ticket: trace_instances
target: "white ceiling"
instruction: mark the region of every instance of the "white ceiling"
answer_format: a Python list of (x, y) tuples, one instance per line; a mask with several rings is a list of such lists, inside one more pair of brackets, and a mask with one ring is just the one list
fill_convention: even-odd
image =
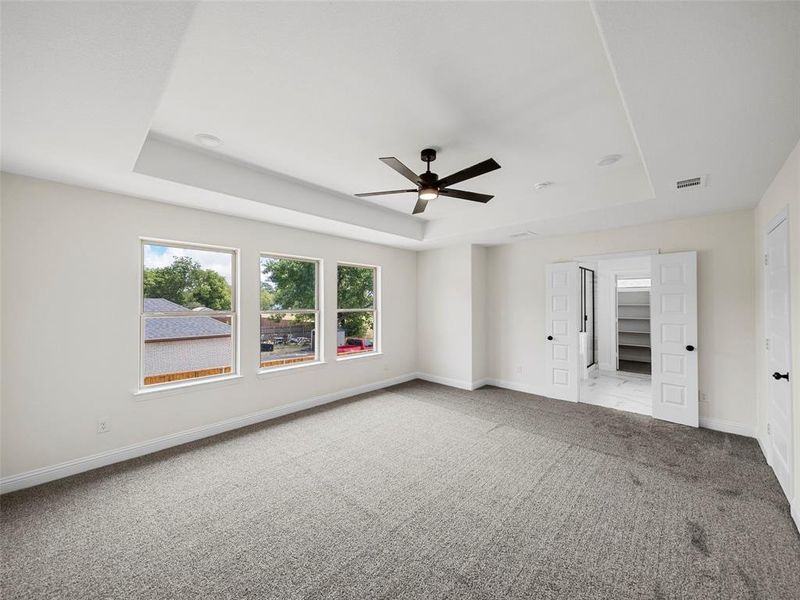
[[(433, 202), (421, 218), (456, 220), (473, 217), (493, 225), (620, 203), (621, 199), (644, 200), (652, 194), (588, 3), (465, 3), (432, 3), (338, 3), (202, 4), (197, 9), (175, 63), (173, 73), (152, 124), (154, 133), (191, 143), (197, 132), (208, 131), (224, 140), (220, 153), (346, 194), (409, 187), (406, 180), (377, 160), (381, 156), (397, 156), (418, 173), (424, 170), (419, 154), (424, 147), (433, 146), (441, 151), (432, 168), (442, 176), (493, 156), (504, 168), (458, 187), (497, 195), (488, 206), (447, 198)], [(409, 214), (416, 201), (415, 194), (375, 198), (374, 203)], [(601, 173), (596, 166), (599, 156), (616, 152), (626, 157), (620, 165)], [(556, 182), (544, 203), (534, 193), (533, 184), (547, 179)]]
[[(457, 241), (498, 244), (522, 229), (549, 236), (754, 206), (800, 136), (800, 3), (726, 3), (400, 3), (22, 3), (2, 3), (3, 170), (143, 196), (147, 198), (406, 247), (425, 247)], [(404, 179), (376, 159), (393, 154), (420, 173), (419, 151), (429, 145), (441, 151), (432, 168), (442, 176), (492, 156), (503, 168), (458, 187), (496, 195), (487, 206), (440, 197), (421, 217), (412, 217), (413, 194), (361, 201), (351, 193), (407, 187)], [(709, 187), (676, 193), (675, 180), (708, 173)], [(192, 136), (205, 131), (224, 139), (214, 151), (197, 148)], [(618, 164), (600, 169), (595, 162), (610, 152), (624, 155)], [(546, 179), (556, 184), (537, 193), (532, 185)]]

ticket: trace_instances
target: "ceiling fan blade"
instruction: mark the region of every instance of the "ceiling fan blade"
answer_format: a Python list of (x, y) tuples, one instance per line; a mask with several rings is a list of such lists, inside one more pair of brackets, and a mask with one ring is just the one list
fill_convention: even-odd
[(407, 193), (412, 192), (416, 193), (419, 191), (416, 189), (406, 189), (404, 190), (396, 190), (382, 191), (367, 193), (361, 193), (353, 194), (357, 197), (365, 197), (383, 195), (403, 193)]
[(378, 159), (405, 177), (412, 182), (416, 184), (420, 182), (419, 176), (395, 157), (383, 157)]
[(428, 203), (428, 201), (426, 200), (418, 199), (412, 212), (412, 214), (418, 214), (424, 212)]
[(493, 195), (484, 194), (472, 192), (453, 189), (440, 189), (439, 192), (440, 195), (468, 200), (477, 202), (486, 203), (494, 197)]
[(500, 165), (493, 159), (491, 158), (450, 175), (444, 178), (439, 180), (437, 184), (440, 188), (449, 186), (487, 173), (500, 168)]

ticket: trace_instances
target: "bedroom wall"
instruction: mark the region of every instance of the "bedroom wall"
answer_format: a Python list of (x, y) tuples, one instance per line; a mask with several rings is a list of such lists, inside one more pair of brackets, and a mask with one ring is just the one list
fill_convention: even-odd
[[(0, 468), (2, 478), (113, 450), (297, 402), (412, 377), (416, 369), (416, 253), (119, 195), (8, 174), (2, 174), (2, 461)], [(240, 249), (241, 378), (137, 397), (139, 354), (140, 236), (234, 247)], [(259, 254), (261, 250), (323, 259), (325, 326), (325, 364), (259, 375)], [(382, 267), (382, 354), (338, 362), (335, 355), (336, 261), (372, 264)], [(111, 417), (111, 432), (96, 434), (97, 419)]]
[(427, 380), (464, 389), (474, 389), (484, 384), (487, 377), (487, 339), (492, 329), (486, 317), (487, 292), (486, 288), (488, 248), (467, 243), (448, 247), (417, 252), (417, 292), (418, 322), (417, 339), (419, 376)]
[(471, 376), (472, 387), (479, 387), (487, 377), (486, 360), (487, 337), (490, 333), (487, 321), (486, 307), (487, 295), (486, 283), (487, 273), (487, 258), (488, 252), (486, 247), (475, 245), (471, 246), (471, 303), (472, 339)]
[(472, 375), (471, 245), (460, 244), (452, 247), (417, 252), (417, 301), (418, 313), (417, 342), (418, 370), (427, 379), (448, 385), (469, 389)]
[(529, 240), (490, 248), (487, 259), (487, 312), (492, 333), (488, 336), (487, 349), (489, 377), (501, 385), (535, 393), (545, 393), (544, 273), (546, 263), (572, 260), (578, 257), (656, 249), (666, 252), (696, 250), (698, 254), (699, 352), (699, 386), (706, 399), (700, 403), (701, 424), (749, 435), (754, 435), (756, 420), (754, 350), (754, 309), (755, 303), (753, 254), (754, 250), (753, 210), (745, 210), (711, 216), (582, 234)]

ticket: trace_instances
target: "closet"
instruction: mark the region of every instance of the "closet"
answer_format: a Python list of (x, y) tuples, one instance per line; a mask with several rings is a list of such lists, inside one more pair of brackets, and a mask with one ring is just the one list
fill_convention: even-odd
[(618, 370), (637, 373), (651, 373), (650, 305), (650, 297), (649, 280), (635, 279), (619, 279), (617, 283), (617, 344)]

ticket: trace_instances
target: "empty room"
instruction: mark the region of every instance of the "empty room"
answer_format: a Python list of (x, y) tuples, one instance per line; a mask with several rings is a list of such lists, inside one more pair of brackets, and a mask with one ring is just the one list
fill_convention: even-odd
[(357, 599), (603, 599), (800, 599), (800, 223), (800, 2), (446, 1), (0, 1), (0, 595), (4, 600)]

